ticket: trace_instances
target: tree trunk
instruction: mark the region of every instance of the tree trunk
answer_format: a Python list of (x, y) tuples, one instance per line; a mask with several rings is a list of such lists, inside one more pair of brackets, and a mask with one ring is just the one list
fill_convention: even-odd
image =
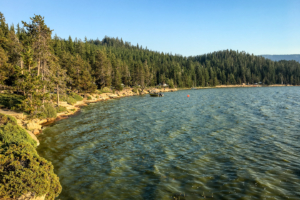
[(43, 89), (43, 99), (42, 104), (43, 102), (43, 106), (44, 108), (45, 98), (44, 96), (45, 92), (46, 86), (44, 84)]
[(23, 76), (23, 60), (22, 58), (20, 62), (21, 68), (21, 73)]
[(40, 59), (38, 59), (38, 71), (37, 76), (41, 75), (40, 74)]
[(59, 106), (59, 88), (57, 83), (57, 106)]

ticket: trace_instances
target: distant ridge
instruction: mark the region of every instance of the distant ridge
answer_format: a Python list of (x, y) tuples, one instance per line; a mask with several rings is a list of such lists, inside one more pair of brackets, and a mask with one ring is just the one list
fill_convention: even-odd
[(294, 61), (300, 62), (300, 54), (288, 54), (284, 55), (260, 55), (262, 56), (269, 59), (274, 61), (285, 60), (296, 60)]

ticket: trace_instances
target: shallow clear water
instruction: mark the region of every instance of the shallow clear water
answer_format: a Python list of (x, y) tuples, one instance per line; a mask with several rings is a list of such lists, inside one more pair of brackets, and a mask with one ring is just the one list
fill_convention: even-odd
[(45, 129), (40, 138), (41, 144), (38, 150), (39, 154), (52, 162), (63, 186), (63, 190), (58, 199), (119, 199), (183, 199), (190, 200), (206, 198), (221, 199), (300, 199), (300, 117), (300, 87), (278, 87), (274, 88), (236, 88), (188, 90), (165, 94), (164, 98), (155, 98), (147, 96), (131, 97), (96, 103), (83, 108), (80, 114), (58, 122), (54, 125)]

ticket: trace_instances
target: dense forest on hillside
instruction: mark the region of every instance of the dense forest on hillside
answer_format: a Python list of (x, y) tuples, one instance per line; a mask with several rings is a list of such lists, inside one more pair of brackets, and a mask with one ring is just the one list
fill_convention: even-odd
[(165, 83), (172, 87), (214, 86), (220, 84), (234, 84), (262, 82), (264, 84), (300, 84), (300, 63), (293, 61), (283, 61), (275, 62), (260, 56), (256, 56), (243, 52), (227, 50), (191, 57), (187, 57), (154, 51), (150, 50), (139, 45), (134, 45), (121, 39), (105, 37), (101, 40), (82, 40), (75, 38), (62, 39), (56, 35), (52, 37), (52, 30), (46, 25), (42, 16), (36, 15), (28, 22), (22, 21), (22, 25), (18, 24), (9, 26), (6, 22), (4, 16), (0, 12), (0, 83), (2, 87), (11, 88), (22, 94), (29, 107), (39, 101), (44, 104), (48, 91), (58, 91), (62, 93), (70, 92), (81, 93), (90, 93), (105, 87), (121, 90), (123, 85), (133, 87), (141, 87), (154, 86)]

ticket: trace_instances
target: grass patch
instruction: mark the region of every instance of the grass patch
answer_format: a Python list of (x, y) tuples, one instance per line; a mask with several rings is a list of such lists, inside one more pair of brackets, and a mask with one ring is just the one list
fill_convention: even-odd
[(69, 96), (73, 98), (77, 101), (82, 101), (83, 99), (84, 98), (79, 95), (75, 93), (71, 93)]
[(105, 87), (99, 91), (102, 93), (112, 93), (112, 90), (107, 87)]
[(60, 106), (56, 107), (56, 112), (59, 113), (66, 112), (67, 110), (67, 108), (63, 106)]

